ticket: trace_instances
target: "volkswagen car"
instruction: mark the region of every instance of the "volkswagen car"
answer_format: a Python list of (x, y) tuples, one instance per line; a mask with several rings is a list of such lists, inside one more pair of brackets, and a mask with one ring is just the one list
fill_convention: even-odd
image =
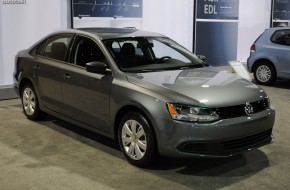
[(266, 145), (273, 141), (272, 131), (275, 118), (275, 112), (265, 91), (256, 85), (244, 79), (233, 73), (210, 66), (205, 63), (197, 56), (166, 36), (156, 33), (124, 28), (90, 28), (86, 29), (75, 29), (56, 32), (45, 37), (29, 48), (18, 53), (15, 61), (14, 84), (16, 92), (20, 95), (24, 113), (28, 119), (37, 120), (47, 113), (66, 121), (116, 140), (120, 145), (125, 158), (132, 164), (143, 168), (154, 162), (157, 155), (161, 155), (169, 157), (201, 157), (224, 158)]
[(258, 38), (250, 48), (250, 55), (247, 61), (248, 71), (253, 73), (255, 80), (258, 84), (266, 85), (270, 85), (275, 82), (277, 78), (286, 79), (290, 79), (290, 63), (289, 65), (290, 57), (290, 27), (279, 27), (277, 28), (270, 28), (265, 30)]

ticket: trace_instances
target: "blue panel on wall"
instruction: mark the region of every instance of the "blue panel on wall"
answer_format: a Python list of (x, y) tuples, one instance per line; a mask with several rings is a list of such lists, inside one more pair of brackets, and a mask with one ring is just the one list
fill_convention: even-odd
[(273, 19), (276, 20), (290, 20), (290, 1), (288, 0), (274, 0), (273, 13)]
[(239, 0), (201, 0), (196, 0), (195, 3), (196, 12), (195, 31), (195, 36), (194, 40), (195, 44), (194, 49), (196, 54), (202, 55), (206, 56), (207, 63), (214, 66), (228, 65), (228, 61), (233, 61), (237, 59), (237, 52), (238, 30), (239, 4)]
[(238, 28), (238, 22), (197, 22), (196, 25), (197, 30), (196, 33), (196, 54), (206, 56), (206, 61), (208, 64), (216, 66), (227, 65), (228, 61), (236, 60), (237, 50)]
[(272, 26), (275, 27), (285, 27), (290, 25), (290, 0), (275, 0), (273, 1), (272, 16)]
[(229, 19), (234, 20), (238, 19), (239, 15), (239, 0), (204, 0), (202, 1), (197, 1), (196, 8), (197, 13), (196, 18), (201, 19)]

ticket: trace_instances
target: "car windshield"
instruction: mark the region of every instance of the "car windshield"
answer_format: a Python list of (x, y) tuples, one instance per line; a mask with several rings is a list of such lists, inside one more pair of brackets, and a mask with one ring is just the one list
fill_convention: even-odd
[(190, 52), (172, 40), (168, 38), (162, 37), (133, 37), (131, 38), (121, 38), (105, 40), (104, 41), (105, 44), (110, 51), (118, 65), (121, 70), (128, 72), (146, 72), (164, 70), (182, 69), (186, 68), (199, 67), (203, 67), (207, 65), (194, 54)]

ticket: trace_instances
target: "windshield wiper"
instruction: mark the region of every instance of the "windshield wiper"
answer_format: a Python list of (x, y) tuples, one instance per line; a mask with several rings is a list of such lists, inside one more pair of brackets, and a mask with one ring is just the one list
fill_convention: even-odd
[(178, 69), (183, 70), (194, 68), (200, 68), (209, 66), (206, 64), (194, 64), (196, 65), (182, 66), (175, 67), (165, 68), (168, 70), (174, 70)]
[(183, 69), (193, 68), (197, 68), (208, 67), (209, 65), (204, 63), (202, 64), (196, 64), (188, 66), (185, 66), (181, 68)]

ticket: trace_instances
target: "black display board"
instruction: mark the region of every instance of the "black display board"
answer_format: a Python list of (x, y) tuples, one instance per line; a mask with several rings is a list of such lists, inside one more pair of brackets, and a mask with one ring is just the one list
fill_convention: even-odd
[(131, 20), (142, 19), (143, 15), (143, 0), (72, 0), (71, 6), (72, 18), (72, 24), (74, 27), (74, 22), (78, 20), (78, 23), (83, 22), (90, 22), (97, 21), (99, 22), (103, 20), (106, 22), (109, 20), (117, 21), (115, 20), (127, 20), (125, 21)]
[(206, 56), (207, 63), (214, 66), (227, 65), (229, 61), (235, 61), (237, 56), (238, 27), (239, 9), (239, 0), (195, 0), (195, 9), (194, 38), (194, 45), (193, 49), (196, 54)]
[(122, 17), (131, 18), (142, 18), (142, 0), (108, 0), (110, 1), (104, 0), (73, 0), (73, 17), (80, 17), (78, 18), (87, 17), (109, 17), (118, 18)]
[(272, 19), (271, 26), (274, 27), (285, 27), (290, 25), (290, 0), (272, 0)]

